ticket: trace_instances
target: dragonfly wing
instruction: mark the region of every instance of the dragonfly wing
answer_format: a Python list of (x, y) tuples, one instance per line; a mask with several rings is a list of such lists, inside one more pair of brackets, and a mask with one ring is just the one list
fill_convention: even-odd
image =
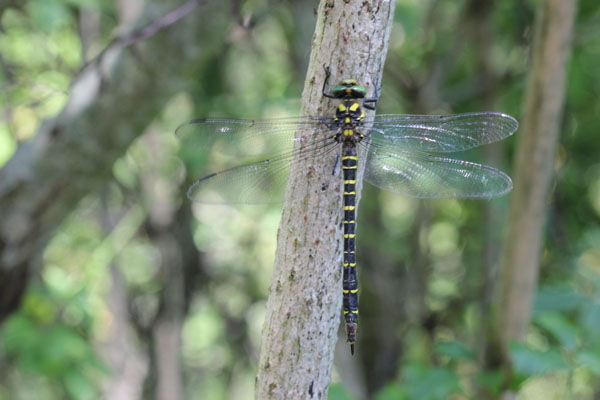
[[(326, 120), (314, 117), (292, 117), (262, 120), (202, 119), (188, 121), (177, 128), (176, 134), (182, 142), (181, 156), (186, 160), (187, 166), (200, 165), (201, 174), (206, 176), (194, 182), (188, 191), (188, 197), (195, 201), (205, 203), (276, 203), (282, 201), (290, 166), (293, 162), (306, 161), (331, 144), (333, 134), (326, 132), (331, 129)], [(303, 136), (295, 138), (297, 130), (301, 132)], [(209, 170), (220, 171), (208, 174)]]
[(282, 153), (291, 149), (296, 142), (310, 139), (308, 138), (295, 138), (295, 134), (298, 129), (326, 129), (326, 126), (321, 119), (308, 117), (291, 117), (261, 120), (211, 119), (198, 119), (185, 122), (176, 129), (176, 134), (182, 142), (185, 151), (194, 152), (204, 152), (217, 153), (234, 157), (238, 159), (249, 158)]
[(301, 149), (284, 153), (252, 163), (233, 167), (222, 171), (210, 174), (194, 182), (187, 192), (188, 197), (195, 202), (214, 204), (255, 204), (278, 203), (283, 201), (290, 168), (292, 164), (297, 163), (310, 164), (337, 148), (336, 143), (327, 137)]
[[(428, 152), (457, 152), (498, 141), (511, 135), (518, 129), (518, 122), (512, 117), (506, 114), (491, 112), (483, 112), (479, 113), (470, 113), (442, 116), (420, 115), (379, 115), (374, 117), (371, 126), (368, 131), (373, 143), (400, 151), (413, 150)], [(370, 120), (364, 123), (369, 126)]]
[(512, 188), (512, 182), (508, 175), (494, 168), (488, 166), (470, 162), (437, 156), (432, 156), (421, 152), (413, 151), (396, 152), (373, 144), (369, 147), (365, 172), (365, 181), (384, 190), (394, 193), (420, 198), (490, 198), (500, 196), (509, 192)]

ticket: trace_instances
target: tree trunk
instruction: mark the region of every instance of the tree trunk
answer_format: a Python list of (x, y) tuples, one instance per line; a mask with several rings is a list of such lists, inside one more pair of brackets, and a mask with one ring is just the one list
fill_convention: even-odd
[(533, 44), (533, 54), (524, 107), (522, 128), (518, 138), (515, 172), (515, 187), (511, 201), (506, 245), (502, 259), (499, 293), (496, 305), (496, 334), (500, 346), (499, 350), (505, 363), (508, 359), (508, 345), (511, 340), (523, 340), (528, 332), (538, 275), (546, 209), (553, 173), (553, 166), (561, 119), (565, 88), (565, 77), (568, 64), (576, 4), (576, 0), (545, 0), (539, 7)]
[[(106, 292), (104, 300), (111, 316), (110, 321), (105, 328), (105, 332), (100, 339), (96, 342), (96, 346), (110, 372), (110, 376), (105, 377), (102, 382), (102, 394), (105, 399), (127, 400), (141, 397), (143, 384), (148, 372), (148, 358), (141, 348), (137, 346), (137, 339), (130, 325), (131, 317), (129, 311), (127, 284), (115, 261), (111, 261), (106, 271), (110, 276), (110, 289)], [(116, 213), (112, 213), (107, 200), (107, 184), (102, 191), (101, 199), (100, 220), (104, 232), (107, 237), (115, 228), (119, 219), (116, 214), (123, 214), (124, 210), (120, 210)]]
[[(165, 18), (159, 18), (135, 34), (117, 39), (102, 55), (82, 69), (72, 86), (67, 104), (59, 115), (44, 122), (32, 140), (20, 145), (16, 153), (0, 170), (0, 270), (0, 321), (16, 308), (31, 276), (40, 265), (42, 251), (54, 231), (82, 197), (97, 190), (112, 177), (112, 165), (152, 121), (170, 98), (187, 84), (180, 76), (190, 76), (189, 70), (191, 65), (202, 65), (199, 58), (208, 56), (221, 44), (213, 38), (223, 38), (214, 23), (197, 21), (204, 13), (195, 13), (194, 17), (184, 18), (200, 1), (189, 1)], [(203, 12), (213, 17), (223, 11), (221, 6), (202, 5)], [(156, 34), (160, 30), (177, 21), (177, 25)], [(213, 37), (201, 44), (199, 38)], [(168, 1), (169, 6), (180, 1)], [(146, 8), (156, 13), (156, 7)]]
[[(475, 347), (477, 351), (480, 368), (486, 368), (488, 359), (486, 354), (491, 321), (491, 308), (493, 301), (493, 294), (496, 289), (495, 284), (496, 267), (501, 249), (502, 238), (499, 227), (503, 226), (505, 217), (499, 204), (493, 201), (481, 204), (484, 224), (481, 228), (483, 236), (481, 286), (478, 294), (481, 320), (477, 329)], [(482, 109), (495, 110), (496, 90), (500, 77), (494, 73), (492, 61), (492, 48), (489, 44), (497, 41), (492, 22), (494, 2), (490, 0), (470, 0), (467, 9), (468, 36), (474, 45), (476, 65), (479, 72), (477, 84), (483, 89), (480, 99)], [(492, 143), (484, 147), (485, 161), (491, 165), (502, 165), (501, 143)], [(483, 399), (486, 394), (483, 387), (477, 385), (478, 397)]]
[(110, 376), (103, 381), (102, 388), (103, 397), (107, 399), (122, 400), (142, 398), (142, 387), (148, 371), (148, 358), (138, 346), (130, 327), (130, 316), (128, 312), (127, 295), (124, 279), (115, 265), (111, 264), (110, 268), (111, 282), (111, 287), (106, 296), (107, 305), (111, 313), (111, 321), (104, 339), (98, 346), (105, 362), (111, 372)]
[[(302, 165), (291, 170), (280, 228), (273, 276), (267, 308), (255, 394), (257, 399), (309, 398), (326, 399), (341, 311), (342, 201), (340, 176), (332, 176), (332, 169), (339, 154), (330, 154), (311, 165)], [(321, 92), (324, 76), (323, 64), (331, 67), (333, 86), (342, 78), (355, 78), (368, 88), (368, 97), (373, 95), (373, 82), (379, 82), (387, 48), (395, 4), (393, 0), (376, 0), (368, 2), (357, 2), (322, 0), (319, 6), (311, 56), (303, 96), (302, 115), (325, 115), (332, 112), (332, 103), (323, 97)], [(359, 153), (357, 196), (360, 191), (360, 180), (364, 166)], [(311, 132), (299, 131), (297, 135), (305, 135)]]

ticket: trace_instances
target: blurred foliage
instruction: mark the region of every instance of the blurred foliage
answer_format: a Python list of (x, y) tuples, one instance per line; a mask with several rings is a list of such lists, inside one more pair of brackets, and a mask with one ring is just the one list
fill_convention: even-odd
[[(345, 364), (336, 364), (329, 399), (357, 399), (348, 382), (365, 382), (363, 390), (375, 399), (453, 399), (480, 398), (480, 392), (496, 393), (507, 378), (522, 399), (596, 398), (600, 392), (600, 286), (600, 175), (598, 121), (600, 113), (600, 4), (595, 0), (580, 0), (561, 141), (555, 167), (557, 179), (549, 205), (548, 225), (533, 324), (527, 342), (512, 347), (513, 376), (479, 368), (489, 289), (484, 283), (497, 261), (508, 201), (419, 201), (364, 188), (358, 236), (361, 289), (361, 332), (354, 363), (360, 364), (361, 378), (347, 377)], [(111, 373), (101, 355), (114, 318), (108, 305), (115, 273), (125, 282), (128, 303), (135, 311), (128, 334), (137, 353), (150, 352), (142, 327), (150, 323), (157, 311), (162, 288), (159, 247), (142, 227), (158, 202), (176, 206), (185, 203), (185, 187), (210, 161), (204, 156), (182, 146), (172, 132), (182, 120), (205, 116), (274, 117), (297, 114), (317, 2), (241, 1), (238, 8), (222, 5), (231, 14), (194, 13), (200, 23), (214, 24), (224, 34), (198, 39), (207, 43), (202, 65), (190, 66), (188, 90), (173, 97), (144, 133), (114, 165), (114, 178), (101, 193), (90, 193), (57, 231), (42, 256), (44, 268), (28, 291), (21, 308), (0, 329), (0, 399), (98, 398)], [(533, 19), (538, 1), (496, 2), (487, 16), (467, 11), (471, 2), (398, 0), (378, 113), (453, 113), (491, 109), (519, 117), (525, 87)], [(254, 377), (280, 212), (276, 207), (194, 206), (194, 242), (203, 255), (204, 274), (201, 288), (195, 293), (183, 329), (182, 359), (187, 398), (252, 398)], [(26, 0), (1, 12), (0, 59), (0, 166), (10, 159), (20, 142), (30, 139), (43, 120), (59, 112), (67, 100), (70, 85), (84, 63), (96, 56), (112, 39), (121, 17), (115, 3), (104, 0)], [(514, 138), (487, 149), (470, 152), (466, 157), (510, 171)], [(488, 32), (488, 41), (477, 43), (479, 28)]]
[(27, 380), (27, 376), (44, 378), (37, 389), (48, 393), (48, 398), (64, 398), (87, 399), (97, 398), (99, 391), (96, 384), (99, 377), (108, 376), (108, 372), (90, 345), (93, 338), (91, 331), (93, 318), (89, 313), (90, 309), (85, 292), (74, 293), (70, 296), (64, 296), (59, 293), (50, 293), (47, 289), (35, 286), (30, 288), (27, 296), (22, 305), (20, 312), (12, 316), (4, 323), (0, 336), (4, 355), (16, 369), (9, 375), (13, 383)]

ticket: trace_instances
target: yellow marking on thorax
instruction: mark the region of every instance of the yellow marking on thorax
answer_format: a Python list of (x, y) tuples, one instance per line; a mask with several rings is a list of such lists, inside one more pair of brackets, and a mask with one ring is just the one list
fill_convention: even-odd
[(354, 102), (350, 107), (350, 111), (355, 112), (359, 107), (360, 106), (358, 102)]
[(338, 106), (338, 110), (342, 112), (345, 112), (347, 108), (345, 108), (347, 107), (343, 105), (345, 104), (339, 104)]

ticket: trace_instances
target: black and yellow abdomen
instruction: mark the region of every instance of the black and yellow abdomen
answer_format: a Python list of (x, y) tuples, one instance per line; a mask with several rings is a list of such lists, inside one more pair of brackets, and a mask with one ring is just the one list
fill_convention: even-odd
[(344, 184), (343, 187), (344, 192), (343, 195), (344, 217), (343, 224), (344, 244), (343, 249), (344, 253), (343, 260), (343, 308), (346, 325), (347, 340), (351, 347), (351, 352), (354, 353), (354, 344), (356, 339), (356, 335), (358, 315), (358, 285), (356, 271), (355, 237), (356, 217), (356, 181), (358, 158), (355, 145), (344, 144), (342, 152), (342, 163)]
[[(343, 247), (343, 309), (348, 343), (350, 344), (352, 354), (354, 354), (354, 345), (356, 340), (358, 316), (358, 285), (356, 269), (356, 252), (355, 248), (356, 226), (356, 191), (358, 160), (357, 145), (365, 136), (360, 130), (365, 117), (364, 109), (358, 99), (365, 102), (374, 103), (377, 99), (365, 99), (366, 89), (354, 80), (344, 80), (333, 90), (332, 94), (327, 94), (323, 91), (324, 96), (343, 100), (337, 107), (333, 120), (338, 129), (333, 139), (342, 145), (343, 191), (343, 232), (344, 236)], [(374, 110), (374, 105), (364, 107)]]
[(343, 308), (348, 342), (351, 346), (351, 352), (354, 353), (354, 344), (356, 340), (358, 313), (358, 284), (356, 270), (355, 230), (356, 226), (356, 189), (358, 160), (357, 145), (364, 137), (359, 128), (364, 118), (364, 112), (359, 103), (353, 98), (345, 98), (342, 103), (338, 105), (334, 119), (340, 128), (335, 138), (342, 145), (343, 193), (343, 232), (344, 236), (343, 247), (344, 254), (343, 259)]

